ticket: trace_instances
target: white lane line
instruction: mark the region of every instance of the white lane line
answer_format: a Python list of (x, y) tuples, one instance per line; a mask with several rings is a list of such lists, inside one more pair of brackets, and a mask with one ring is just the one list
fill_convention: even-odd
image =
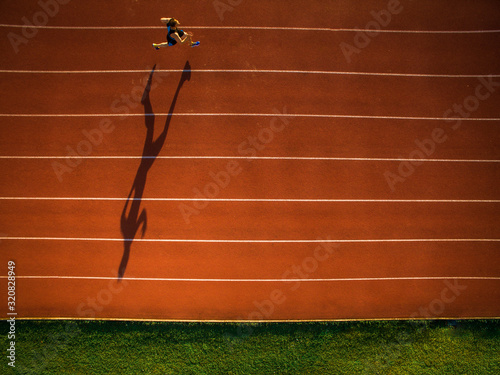
[(458, 120), (465, 121), (500, 121), (499, 117), (495, 118), (453, 117), (436, 117), (414, 116), (388, 116), (366, 115), (352, 115), (330, 114), (288, 114), (266, 113), (157, 113), (153, 114), (135, 113), (109, 113), (93, 114), (89, 113), (85, 114), (47, 114), (5, 113), (1, 113), (0, 117), (25, 117), (29, 118), (40, 117), (44, 118), (51, 117), (59, 118), (90, 117), (148, 117), (155, 116), (159, 117), (176, 116), (211, 117), (278, 117), (280, 116), (294, 118), (341, 118), (364, 119), (406, 120), (424, 120), (447, 121), (454, 121)]
[(196, 201), (219, 202), (275, 202), (298, 203), (500, 203), (500, 200), (468, 200), (446, 199), (306, 199), (294, 198), (290, 199), (284, 198), (269, 199), (263, 198), (136, 198), (114, 197), (0, 197), (0, 201), (15, 200), (29, 200), (52, 201), (125, 201), (129, 200), (134, 201), (171, 201), (175, 202), (180, 201)]
[[(500, 74), (437, 74), (415, 73), (396, 73), (374, 72), (356, 72), (334, 71), (293, 70), (257, 69), (192, 69), (191, 73), (237, 73), (244, 74), (251, 73), (274, 74), (301, 74), (324, 75), (343, 75), (366, 76), (382, 76), (405, 77), (447, 78), (499, 78)], [(73, 71), (69, 70), (0, 70), (0, 73), (10, 74), (115, 74), (150, 73), (152, 70), (77, 70)], [(179, 73), (184, 71), (180, 69), (156, 69), (155, 72), (160, 73)]]
[[(77, 156), (81, 159), (122, 159), (126, 160), (131, 159), (170, 159), (174, 160), (178, 159), (185, 160), (195, 160), (199, 159), (204, 160), (216, 160), (218, 159), (227, 160), (276, 160), (309, 161), (392, 161), (397, 162), (401, 161), (418, 162), (443, 162), (466, 163), (499, 163), (500, 161), (492, 159), (488, 160), (484, 159), (426, 159), (404, 158), (359, 158), (337, 157), (263, 157), (227, 156), (142, 156)], [(0, 159), (66, 159), (70, 156), (25, 156), (5, 155), (0, 157)]]
[[(441, 276), (431, 277), (420, 277), (375, 277), (371, 278), (367, 277), (363, 278), (317, 278), (299, 279), (295, 278), (249, 279), (239, 279), (207, 278), (152, 278), (130, 277), (125, 277), (120, 280), (135, 281), (157, 281), (190, 282), (284, 282), (288, 283), (293, 282), (334, 282), (357, 281), (391, 281), (414, 280), (493, 280), (495, 281), (500, 280), (500, 277), (448, 276), (450, 277)], [(116, 280), (116, 277), (70, 276), (16, 276), (17, 279), (33, 279), (38, 280), (43, 279), (66, 280)], [(2, 280), (9, 276), (0, 276)]]
[[(293, 27), (283, 27), (261, 26), (257, 28), (254, 26), (182, 26), (186, 29), (217, 30), (249, 30), (254, 31), (258, 30), (291, 31), (347, 32), (373, 32), (373, 29), (351, 28), (315, 28)], [(159, 29), (166, 30), (166, 26), (52, 26), (48, 25), (42, 26), (36, 26), (34, 25), (29, 28), (44, 29), (67, 30), (152, 30)], [(376, 32), (383, 33), (410, 34), (469, 34), (492, 33), (500, 33), (499, 29), (473, 30), (399, 30), (381, 29)], [(14, 24), (0, 24), (0, 27), (13, 28), (22, 28), (27, 25)]]
[(439, 239), (370, 239), (336, 240), (326, 239), (306, 240), (273, 240), (271, 239), (259, 240), (230, 239), (228, 240), (218, 239), (144, 239), (103, 238), (87, 237), (76, 238), (68, 237), (12, 237), (6, 236), (0, 238), (0, 240), (25, 240), (48, 241), (97, 241), (120, 242), (155, 242), (178, 243), (382, 243), (433, 242), (500, 242), (500, 239), (445, 239), (447, 238)]

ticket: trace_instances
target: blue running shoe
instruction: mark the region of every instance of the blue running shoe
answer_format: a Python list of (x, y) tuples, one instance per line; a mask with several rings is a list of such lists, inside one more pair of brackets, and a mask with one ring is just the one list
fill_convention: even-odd
[(193, 42), (191, 45), (191, 47), (195, 47), (200, 45), (200, 43), (198, 40), (197, 42)]
[(161, 47), (155, 46), (154, 42), (153, 45), (152, 45), (155, 50), (159, 50), (160, 48)]

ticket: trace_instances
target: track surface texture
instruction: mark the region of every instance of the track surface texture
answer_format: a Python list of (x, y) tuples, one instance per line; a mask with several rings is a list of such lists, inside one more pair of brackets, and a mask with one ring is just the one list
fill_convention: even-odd
[[(253, 320), (264, 321), (431, 318), (494, 318), (500, 316), (500, 3), (496, 0), (466, 1), (380, 1), (268, 0), (163, 2), (158, 0), (62, 1), (8, 1), (0, 4), (0, 170), (0, 268), (3, 317), (125, 319), (220, 321)], [(166, 40), (159, 17), (176, 17), (202, 46), (193, 48), (178, 45), (155, 51), (151, 45)], [(9, 260), (15, 279), (15, 304), (8, 304)]]

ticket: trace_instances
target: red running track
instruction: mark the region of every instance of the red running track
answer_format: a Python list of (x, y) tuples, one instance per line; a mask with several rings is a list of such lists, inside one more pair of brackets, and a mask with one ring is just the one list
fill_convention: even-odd
[[(8, 261), (15, 262), (15, 311), (18, 318), (84, 318), (186, 320), (295, 320), (456, 318), (494, 318), (500, 316), (499, 195), (500, 132), (499, 87), (500, 6), (494, 1), (457, 1), (452, 10), (444, 1), (363, 2), (354, 6), (350, 1), (243, 1), (225, 11), (215, 10), (213, 2), (168, 5), (160, 1), (89, 1), (59, 5), (44, 19), (40, 5), (22, 0), (0, 5), (0, 88), (3, 95), (0, 105), (0, 228), (1, 300), (8, 301)], [(165, 38), (159, 17), (174, 16), (202, 42), (200, 48), (170, 48), (155, 52), (150, 45)], [(22, 29), (23, 17), (44, 21), (44, 27)], [(361, 34), (359, 28), (372, 27), (378, 19), (381, 31)]]

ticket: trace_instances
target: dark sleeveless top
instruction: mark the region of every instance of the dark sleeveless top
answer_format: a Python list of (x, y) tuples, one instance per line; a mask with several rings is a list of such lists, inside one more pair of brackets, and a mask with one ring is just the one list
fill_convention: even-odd
[(184, 34), (183, 30), (174, 30), (169, 26), (167, 26), (168, 29), (167, 40), (169, 44), (170, 45), (174, 45), (178, 42), (172, 37), (171, 38), (171, 34), (177, 32), (180, 37), (183, 37), (184, 35)]

